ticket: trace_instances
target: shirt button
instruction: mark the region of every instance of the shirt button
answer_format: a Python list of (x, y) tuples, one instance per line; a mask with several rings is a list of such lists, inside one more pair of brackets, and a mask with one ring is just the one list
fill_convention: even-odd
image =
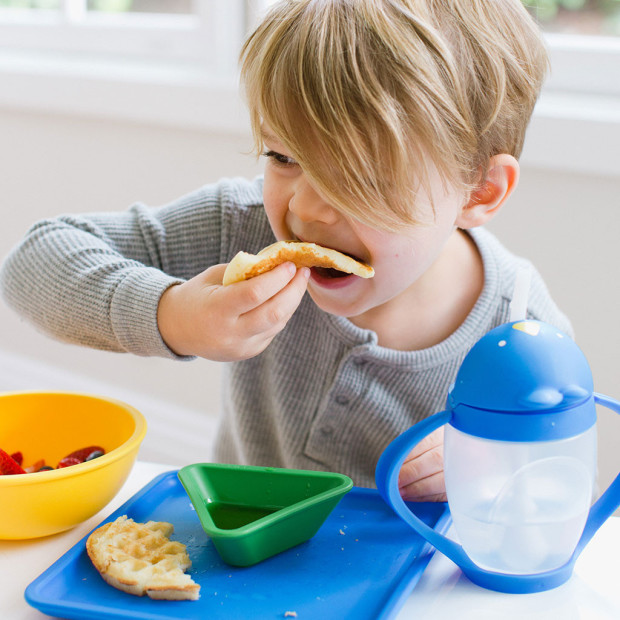
[(321, 428), (321, 434), (324, 436), (330, 436), (332, 435), (334, 431), (334, 427), (332, 425), (328, 424)]
[(367, 362), (368, 360), (362, 357), (355, 357), (353, 360), (354, 365), (359, 367), (364, 366)]
[(349, 404), (350, 400), (347, 396), (343, 394), (340, 394), (335, 397), (335, 402), (339, 405), (345, 405)]

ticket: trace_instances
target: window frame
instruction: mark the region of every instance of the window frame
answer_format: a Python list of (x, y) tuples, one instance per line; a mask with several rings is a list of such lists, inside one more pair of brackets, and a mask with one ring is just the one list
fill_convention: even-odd
[[(61, 53), (113, 54), (118, 56), (187, 59), (197, 54), (196, 35), (200, 27), (198, 15), (129, 14), (121, 16), (112, 14), (90, 15), (82, 20), (68, 19), (64, 14), (46, 10), (37, 11), (33, 16), (19, 10), (9, 10), (5, 15), (0, 9), (0, 39), (5, 47), (21, 50)], [(158, 49), (165, 42), (165, 52)]]
[(620, 37), (576, 35), (548, 33), (545, 37), (551, 61), (551, 72), (545, 85), (546, 90), (585, 93), (592, 95), (620, 96)]
[(4, 49), (34, 53), (63, 55), (84, 54), (96, 61), (99, 57), (104, 62), (109, 58), (117, 58), (119, 62), (139, 60), (146, 62), (183, 62), (202, 66), (204, 71), (221, 73), (235, 66), (231, 61), (234, 50), (238, 49), (244, 35), (245, 11), (248, 0), (193, 0), (192, 14), (136, 13), (131, 12), (119, 14), (85, 10), (85, 0), (62, 0), (62, 8), (58, 10), (0, 9), (0, 40)]

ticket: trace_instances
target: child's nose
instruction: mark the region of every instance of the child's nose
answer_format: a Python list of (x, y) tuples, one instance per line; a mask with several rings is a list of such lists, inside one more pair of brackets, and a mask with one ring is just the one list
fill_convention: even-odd
[(339, 214), (320, 193), (304, 178), (299, 178), (292, 197), (289, 202), (289, 210), (301, 220), (305, 222), (318, 221), (327, 224), (335, 223)]

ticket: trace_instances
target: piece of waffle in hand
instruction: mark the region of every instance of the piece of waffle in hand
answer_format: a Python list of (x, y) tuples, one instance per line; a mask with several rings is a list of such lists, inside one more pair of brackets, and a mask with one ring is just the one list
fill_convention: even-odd
[(140, 596), (146, 594), (153, 599), (178, 600), (198, 600), (200, 587), (184, 571), (192, 566), (184, 544), (169, 539), (174, 527), (169, 523), (150, 521), (146, 523), (137, 523), (124, 515), (94, 531), (87, 540), (86, 547), (90, 559), (105, 581), (109, 584), (128, 593)]

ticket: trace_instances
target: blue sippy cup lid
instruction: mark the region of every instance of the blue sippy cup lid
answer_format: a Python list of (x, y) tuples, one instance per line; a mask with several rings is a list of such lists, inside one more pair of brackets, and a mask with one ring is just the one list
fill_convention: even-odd
[(448, 406), (452, 411), (451, 425), (471, 435), (508, 441), (535, 441), (561, 439), (582, 433), (593, 425), (596, 420), (591, 369), (583, 353), (570, 337), (551, 325), (536, 320), (523, 320), (503, 324), (489, 332), (475, 344), (463, 361), (455, 381), (448, 394)]

